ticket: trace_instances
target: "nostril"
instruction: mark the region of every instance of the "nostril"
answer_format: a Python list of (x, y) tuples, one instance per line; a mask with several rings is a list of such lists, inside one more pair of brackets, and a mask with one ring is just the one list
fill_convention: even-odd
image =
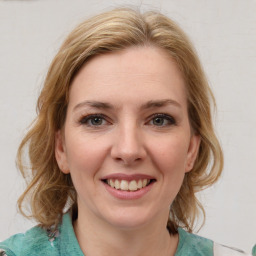
[[(127, 165), (127, 164), (131, 164), (135, 162), (138, 162), (145, 158), (146, 154), (146, 150), (145, 150), (143, 142), (138, 138), (137, 139), (137, 135), (132, 136), (129, 131), (125, 132), (122, 132), (118, 137), (117, 135), (117, 139), (113, 144), (111, 150), (111, 157), (117, 161), (122, 162)], [(137, 132), (133, 130), (132, 132)]]
[(131, 156), (125, 155), (121, 157), (117, 157), (113, 158), (118, 162), (121, 162), (126, 165), (128, 165), (132, 164), (136, 162), (138, 162), (142, 160), (142, 158), (130, 155)]

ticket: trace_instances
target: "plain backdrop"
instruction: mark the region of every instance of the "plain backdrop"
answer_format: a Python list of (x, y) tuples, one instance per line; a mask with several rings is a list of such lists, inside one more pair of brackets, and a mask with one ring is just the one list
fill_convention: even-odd
[(115, 0), (24, 0), (17, 1), (8, 0), (0, 2), (0, 164), (0, 241), (15, 233), (24, 231), (36, 223), (26, 220), (17, 213), (16, 200), (24, 188), (24, 182), (15, 165), (16, 150), (29, 125), (35, 116), (35, 107), (37, 98), (49, 65), (60, 44), (71, 29), (82, 20), (95, 14), (121, 5), (138, 7), (142, 10), (158, 10), (172, 18), (188, 33), (198, 52), (217, 101), (218, 111), (215, 119), (216, 127), (225, 155), (225, 162), (224, 171), (220, 182), (200, 195), (206, 210), (207, 219), (204, 226), (199, 233), (220, 243), (240, 248), (249, 252), (256, 241), (256, 0), (131, 0), (127, 1)]

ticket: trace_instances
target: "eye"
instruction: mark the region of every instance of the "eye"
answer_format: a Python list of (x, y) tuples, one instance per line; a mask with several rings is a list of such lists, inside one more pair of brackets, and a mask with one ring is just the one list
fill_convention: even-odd
[(93, 115), (88, 115), (81, 118), (80, 123), (80, 124), (85, 125), (92, 127), (106, 125), (107, 123), (105, 116), (101, 114), (91, 114)]
[(149, 124), (154, 126), (163, 127), (173, 125), (177, 124), (176, 123), (175, 119), (171, 116), (166, 114), (157, 114), (153, 115), (153, 116), (149, 122)]

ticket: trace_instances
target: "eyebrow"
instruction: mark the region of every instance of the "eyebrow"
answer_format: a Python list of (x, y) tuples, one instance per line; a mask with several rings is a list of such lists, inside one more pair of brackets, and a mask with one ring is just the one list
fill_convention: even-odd
[(149, 101), (146, 103), (142, 105), (141, 109), (148, 109), (152, 108), (163, 107), (167, 105), (173, 105), (177, 107), (181, 108), (181, 106), (177, 101), (170, 99), (165, 99), (161, 100), (155, 100)]
[[(152, 108), (156, 108), (163, 107), (167, 105), (173, 105), (177, 107), (181, 108), (181, 106), (177, 101), (170, 99), (165, 99), (161, 100), (152, 100), (147, 102), (141, 106), (141, 109), (144, 110)], [(96, 101), (83, 101), (75, 106), (73, 110), (74, 111), (82, 107), (87, 106), (94, 108), (101, 109), (114, 109), (114, 105), (113, 105), (109, 103)]]
[(112, 109), (115, 107), (112, 104), (103, 102), (93, 101), (84, 101), (78, 104), (74, 107), (73, 111), (82, 107), (87, 106), (99, 109)]

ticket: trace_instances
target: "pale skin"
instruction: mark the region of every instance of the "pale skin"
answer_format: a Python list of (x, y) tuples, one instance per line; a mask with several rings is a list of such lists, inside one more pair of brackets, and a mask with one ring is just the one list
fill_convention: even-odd
[[(87, 256), (123, 255), (130, 256), (149, 256), (154, 255), (169, 256), (174, 255), (178, 245), (178, 234), (171, 236), (166, 228), (170, 206), (179, 191), (185, 174), (192, 169), (197, 155), (200, 142), (200, 137), (194, 133), (189, 122), (185, 82), (176, 64), (163, 50), (150, 46), (131, 48), (118, 52), (100, 55), (91, 59), (78, 73), (72, 83), (66, 119), (63, 129), (56, 133), (56, 159), (61, 170), (65, 173), (70, 173), (78, 196), (78, 217), (74, 224), (74, 228), (78, 241), (83, 252)], [(135, 191), (115, 189), (109, 185), (110, 178), (114, 180), (136, 180), (137, 184), (140, 177), (147, 177), (148, 185), (144, 188)]]

